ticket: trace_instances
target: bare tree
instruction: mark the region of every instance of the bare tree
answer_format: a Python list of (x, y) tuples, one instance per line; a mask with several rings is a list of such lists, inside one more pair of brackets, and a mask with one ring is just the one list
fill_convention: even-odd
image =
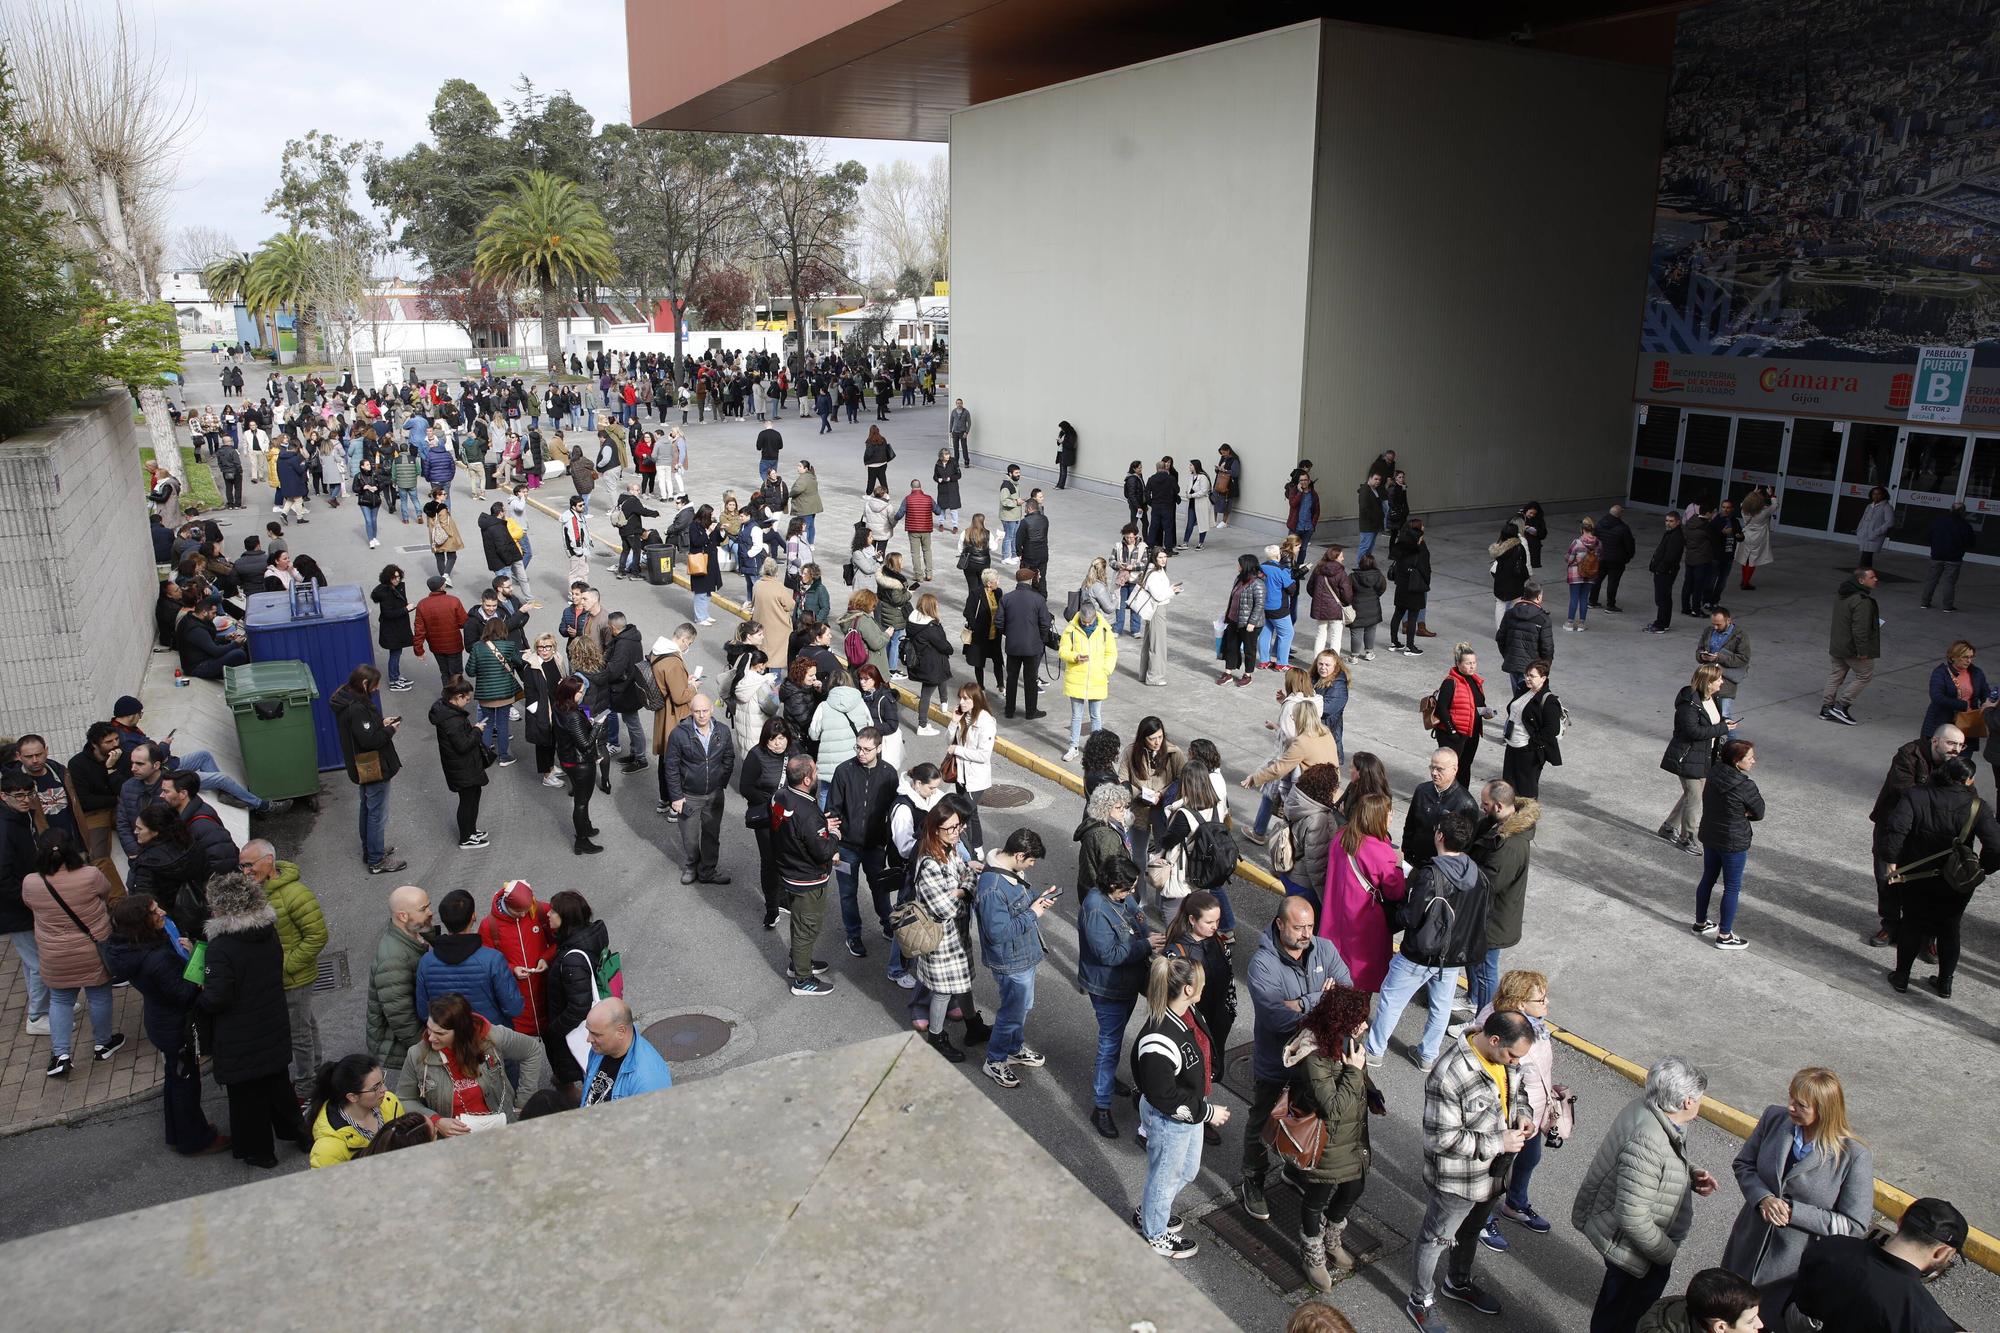
[[(897, 285), (904, 274), (914, 274), (925, 284), (945, 276), (949, 243), (949, 169), (941, 157), (924, 168), (900, 158), (870, 176), (861, 193), (861, 232), (869, 278), (883, 286)], [(898, 290), (900, 297), (922, 296), (926, 291)]]
[[(42, 166), (50, 205), (68, 219), (79, 247), (95, 258), (106, 285), (121, 298), (145, 303), (158, 299), (157, 276), (165, 251), (162, 209), (174, 182), (195, 108), (185, 80), (137, 29), (122, 1), (12, 0), (0, 9), (0, 40), (29, 57), (18, 62), (22, 120), (30, 142), (25, 145)], [(140, 385), (139, 395), (158, 463), (184, 485), (185, 477), (161, 386)]]
[(236, 252), (238, 248), (234, 238), (222, 229), (205, 225), (190, 225), (175, 232), (172, 255), (175, 267), (180, 270), (199, 272), (216, 259)]
[(815, 274), (842, 273), (846, 268), (845, 241), (854, 222), (858, 192), (867, 179), (867, 170), (854, 160), (831, 164), (821, 143), (778, 137), (750, 140), (737, 171), (752, 199), (748, 217), (755, 257), (782, 279), (796, 319), (800, 365), (810, 345), (809, 293), (816, 296), (828, 290), (813, 279)]

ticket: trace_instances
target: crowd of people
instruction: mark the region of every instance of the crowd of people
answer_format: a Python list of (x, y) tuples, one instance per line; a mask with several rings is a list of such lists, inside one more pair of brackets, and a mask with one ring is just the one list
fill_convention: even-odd
[[(1006, 467), (989, 516), (965, 500), (972, 415), (958, 399), (931, 474), (892, 490), (889, 396), (935, 401), (936, 360), (787, 367), (753, 357), (669, 368), (653, 357), (594, 361), (597, 388), (472, 379), (367, 393), (274, 376), (257, 404), (192, 418), (226, 483), (236, 442), (267, 457), (278, 521), (233, 561), (199, 524), (164, 534), (163, 641), (204, 661), (193, 620), (225, 647), (246, 589), (286, 589), (303, 576), (283, 541), (319, 471), (331, 505), (349, 488), (373, 548), (383, 507), (425, 527), (435, 567), (417, 601), (392, 563), (372, 591), (387, 671), (363, 662), (332, 700), (369, 874), (405, 870), (389, 840), (389, 794), (410, 745), (382, 694), (416, 689), (402, 655), (435, 656), (440, 678), (428, 720), (464, 854), (496, 845), (480, 820), (482, 790), (532, 747), (537, 781), (568, 796), (573, 853), (600, 853), (590, 805), (618, 780), (653, 781), (656, 813), (677, 828), (681, 883), (730, 884), (718, 852), (732, 794), (756, 843), (760, 927), (786, 930), (784, 984), (800, 999), (830, 995), (828, 889), (848, 956), (887, 947), (885, 975), (930, 1046), (1009, 1090), (1048, 1064), (1028, 1039), (1046, 917), (1065, 890), (1031, 883), (1049, 849), (1035, 829), (987, 827), (1002, 722), (1042, 717), (1045, 690), (1070, 702), (1066, 762), (1081, 773), (1076, 976), (1098, 1022), (1091, 1122), (1113, 1140), (1127, 1104), (1148, 1162), (1132, 1225), (1164, 1257), (1195, 1253), (1171, 1206), (1232, 1118), (1213, 1092), (1241, 991), (1249, 999), (1254, 1087), (1239, 1135), (1243, 1206), (1263, 1219), (1276, 1183), (1301, 1194), (1300, 1271), (1322, 1292), (1357, 1261), (1342, 1234), (1370, 1174), (1369, 1118), (1391, 1111), (1373, 1079), (1406, 1007), (1421, 994), (1425, 1216), (1414, 1248), (1407, 1314), (1419, 1330), (1443, 1330), (1442, 1299), (1498, 1316), (1474, 1262), (1552, 1229), (1530, 1200), (1535, 1165), (1571, 1134), (1573, 1099), (1557, 1078), (1547, 977), (1502, 961), (1522, 946), (1534, 838), (1570, 714), (1551, 687), (1557, 650), (1539, 576), (1550, 520), (1529, 502), (1489, 549), (1504, 696), (1490, 696), (1474, 645), (1461, 641), (1421, 714), (1436, 748), (1393, 836), (1396, 798), (1380, 758), (1346, 744), (1351, 661), (1371, 661), (1387, 594), (1392, 653), (1425, 654), (1432, 554), (1394, 451), (1374, 460), (1358, 490), (1360, 539), (1311, 550), (1324, 517), (1309, 460), (1284, 483), (1285, 538), (1245, 554), (1213, 628), (1220, 686), (1276, 685), (1268, 762), (1239, 779), (1260, 796), (1248, 825), (1230, 818), (1219, 746), (1144, 715), (1124, 741), (1105, 721), (1126, 635), (1138, 688), (1169, 686), (1176, 561), (1228, 526), (1244, 477), (1237, 454), (1127, 469), (1128, 520), (1073, 588), (1051, 570), (1049, 496)], [(50, 909), (59, 890), (146, 1001), (146, 1035), (169, 1057), (168, 1138), (270, 1166), (276, 1138), (296, 1142), (317, 1166), (669, 1085), (667, 1065), (634, 1029), (609, 931), (581, 894), (508, 881), (489, 902), (396, 887), (368, 981), (366, 1050), (323, 1061), (309, 988), (326, 934), (317, 901), (266, 841), (237, 849), (199, 798), (231, 781), (140, 732), (135, 704), (68, 766), (105, 790), (133, 868), (122, 897), (87, 840), (17, 824), (50, 801), (31, 736), (1, 786), (9, 875), (31, 924), (8, 927), (89, 998), (96, 1059), (115, 1055), (106, 984)], [(1779, 1327), (1788, 1304), (1839, 1327), (1938, 1328), (1918, 1279), (1964, 1242), (1965, 1220), (1940, 1200), (1920, 1200), (1874, 1266), (1814, 1264), (1809, 1238), (1865, 1235), (1873, 1171), (1832, 1070), (1802, 1069), (1735, 1163), (1745, 1200), (1723, 1266), (1664, 1296), (1674, 1254), (1714, 1177), (1687, 1166), (1685, 1132), (1706, 1091), (1702, 1072), (1669, 1056), (1606, 1135), (1571, 1214), (1606, 1263), (1592, 1329)], [(1701, 858), (1692, 929), (1726, 951), (1748, 947), (1735, 924), (1754, 827), (1767, 813), (1731, 703), (1752, 662), (1749, 637), (1719, 600), (1732, 563), (1746, 592), (1770, 557), (1768, 497), (1754, 490), (1741, 505), (1668, 516), (1653, 558), (1660, 633), (1671, 623), (1673, 584), (1698, 628), (1662, 765), (1681, 786), (1660, 838)], [(1874, 812), (1880, 944), (1896, 946), (1898, 991), (1922, 958), (1948, 998), (1966, 893), (2000, 863), (2000, 829), (1976, 794), (1966, 732), (1998, 699), (1960, 641), (1935, 672), (1922, 736), (1899, 749)], [(815, 549), (821, 478), (776, 429), (791, 394), (828, 423), (866, 385), (877, 400), (861, 467), (862, 516), (832, 562)], [(1637, 540), (1616, 504), (1562, 542), (1569, 633), (1616, 604)], [(755, 485), (700, 482), (678, 422), (651, 439), (640, 417), (674, 402), (760, 420)], [(1837, 592), (1824, 718), (1848, 724), (1880, 643), (1870, 568)], [(548, 628), (530, 586), (529, 493), (564, 473), (565, 606)], [(1288, 893), (1269, 928), (1243, 940), (1229, 892), (1242, 841), (1260, 846)], [(598, 586), (681, 570), (688, 615), (652, 638)], [(733, 573), (744, 612), (717, 682), (690, 660)], [(70, 1061), (73, 989), (31, 980), (31, 1012)], [(488, 578), (462, 600), (454, 580), (468, 482)], [(1909, 1287), (1902, 1323), (1851, 1324), (1862, 1270), (1876, 1289)], [(228, 1135), (201, 1117), (197, 1052), (230, 1091)], [(1081, 441), (1063, 421), (1052, 460), (1065, 480)], [(1000, 994), (990, 1024), (972, 1000), (980, 964)], [(1498, 777), (1475, 779), (1483, 740), (1501, 749)], [(935, 576), (946, 555), (964, 576), (963, 600)], [(616, 497), (593, 533), (590, 508), (601, 490)], [(605, 517), (617, 555), (594, 565)]]

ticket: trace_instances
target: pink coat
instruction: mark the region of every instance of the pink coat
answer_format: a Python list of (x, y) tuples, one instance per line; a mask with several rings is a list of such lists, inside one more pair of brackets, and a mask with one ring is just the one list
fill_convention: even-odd
[[(1391, 957), (1391, 928), (1383, 907), (1365, 885), (1357, 881), (1338, 835), (1328, 853), (1328, 873), (1317, 933), (1333, 942), (1352, 975), (1354, 988), (1371, 992), (1380, 991)], [(1386, 901), (1401, 901), (1407, 889), (1398, 851), (1382, 838), (1364, 839), (1356, 858), (1364, 875)]]
[[(109, 984), (110, 980), (96, 947), (96, 942), (108, 938), (110, 927), (107, 908), (112, 888), (102, 873), (90, 865), (78, 869), (58, 871), (53, 877), (53, 895), (48, 880), (39, 874), (29, 874), (22, 880), (22, 897), (31, 912), (42, 980), (52, 988), (70, 989)], [(88, 938), (55, 901), (58, 893), (89, 931)]]

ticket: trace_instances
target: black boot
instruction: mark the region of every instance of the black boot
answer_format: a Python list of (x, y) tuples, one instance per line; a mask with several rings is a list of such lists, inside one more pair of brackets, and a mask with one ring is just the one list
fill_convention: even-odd
[(941, 1032), (932, 1032), (927, 1034), (927, 1040), (940, 1054), (950, 1062), (956, 1064), (963, 1063), (967, 1058), (965, 1052), (951, 1042), (947, 1033)]
[(603, 851), (602, 847), (586, 838), (578, 838), (573, 845), (573, 852), (577, 855), (587, 855), (599, 853)]
[(965, 1041), (968, 1046), (983, 1044), (989, 1039), (992, 1030), (990, 1025), (983, 1020), (976, 1009), (971, 1009), (965, 1020)]

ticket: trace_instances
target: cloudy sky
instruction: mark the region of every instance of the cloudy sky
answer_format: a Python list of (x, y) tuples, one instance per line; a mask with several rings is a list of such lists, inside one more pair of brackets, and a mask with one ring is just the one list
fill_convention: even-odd
[[(567, 90), (602, 123), (629, 119), (623, 0), (482, 0), (476, 5), (378, 0), (287, 0), (277, 5), (249, 0), (127, 0), (141, 31), (186, 74), (197, 108), (170, 213), (170, 235), (191, 224), (219, 228), (248, 250), (280, 227), (262, 208), (274, 186), (285, 141), (315, 128), (345, 139), (381, 140), (386, 155), (397, 156), (424, 137), (436, 89), (448, 78), (465, 77), (499, 104), (524, 72), (545, 92)], [(830, 139), (833, 151), (875, 168), (901, 157), (923, 162), (946, 152), (942, 144)]]

